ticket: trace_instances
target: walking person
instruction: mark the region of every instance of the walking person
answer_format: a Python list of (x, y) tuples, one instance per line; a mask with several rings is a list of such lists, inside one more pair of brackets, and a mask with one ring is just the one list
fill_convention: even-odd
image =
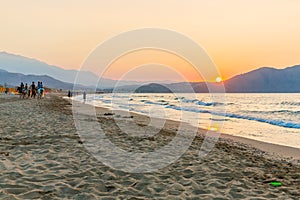
[(72, 96), (72, 94), (70, 90), (68, 90), (68, 97), (71, 98)]
[(42, 83), (38, 82), (37, 87), (37, 89), (41, 88), (41, 84)]
[(45, 93), (44, 89), (45, 90), (42, 82), (40, 82), (41, 90), (41, 97), (44, 97), (44, 91)]
[(27, 83), (26, 82), (24, 89), (23, 99), (24, 97), (25, 99), (25, 97), (28, 93), (29, 88)]
[(38, 98), (39, 99), (41, 99), (43, 96), (44, 90), (42, 82), (38, 82), (37, 90)]
[(9, 89), (6, 83), (4, 85), (5, 90), (5, 94), (8, 94)]
[(84, 90), (83, 95), (83, 100), (85, 104), (86, 101), (86, 92)]
[(29, 85), (27, 92), (27, 98), (29, 98), (31, 94), (31, 90)]
[(24, 84), (22, 81), (19, 88), (18, 86), (18, 91), (20, 95), (20, 98), (22, 98), (24, 90)]
[(31, 99), (32, 97), (35, 98), (36, 96), (36, 86), (34, 82), (33, 81), (30, 87), (31, 93)]

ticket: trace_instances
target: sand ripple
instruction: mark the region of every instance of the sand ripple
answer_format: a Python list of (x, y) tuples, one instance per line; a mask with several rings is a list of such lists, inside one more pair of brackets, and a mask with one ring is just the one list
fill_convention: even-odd
[[(227, 199), (300, 199), (300, 167), (284, 161), (273, 160), (262, 157), (255, 150), (242, 146), (237, 146), (224, 142), (219, 142), (210, 154), (200, 159), (198, 154), (203, 138), (197, 137), (188, 150), (178, 161), (154, 173), (138, 174), (132, 174), (109, 168), (98, 161), (87, 152), (76, 132), (68, 101), (55, 96), (49, 96), (41, 101), (29, 100), (0, 101), (0, 199), (135, 199), (212, 199), (216, 200)], [(166, 144), (173, 138), (175, 133), (165, 130), (159, 135), (151, 139), (144, 139), (131, 138), (121, 133), (117, 126), (113, 122), (112, 116), (99, 114), (99, 122), (111, 140), (125, 150), (137, 152), (150, 151)], [(283, 187), (273, 187), (268, 184), (274, 180), (282, 182)], [(124, 117), (124, 124), (131, 126)], [(121, 122), (123, 117), (119, 116)]]

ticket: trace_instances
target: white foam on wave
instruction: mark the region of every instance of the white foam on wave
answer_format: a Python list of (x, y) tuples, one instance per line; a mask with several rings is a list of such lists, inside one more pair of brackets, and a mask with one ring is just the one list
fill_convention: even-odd
[(267, 119), (256, 117), (249, 116), (236, 114), (230, 113), (222, 113), (206, 110), (191, 108), (184, 108), (177, 106), (166, 106), (166, 108), (171, 108), (171, 109), (187, 111), (191, 112), (202, 113), (208, 113), (214, 115), (227, 117), (232, 118), (242, 119), (251, 120), (255, 121), (260, 122), (271, 124), (277, 126), (288, 128), (293, 128), (300, 129), (300, 123), (291, 122), (287, 122), (282, 120), (277, 120)]

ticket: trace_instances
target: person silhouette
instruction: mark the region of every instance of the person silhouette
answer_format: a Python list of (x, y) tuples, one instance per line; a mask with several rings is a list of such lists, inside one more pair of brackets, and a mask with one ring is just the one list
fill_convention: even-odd
[(86, 92), (84, 90), (83, 95), (83, 101), (86, 102)]
[(30, 87), (31, 93), (31, 98), (34, 97), (35, 99), (36, 95), (36, 86), (34, 82), (33, 81)]

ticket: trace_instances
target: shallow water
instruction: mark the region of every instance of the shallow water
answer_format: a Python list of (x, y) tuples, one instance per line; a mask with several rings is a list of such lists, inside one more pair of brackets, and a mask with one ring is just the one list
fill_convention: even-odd
[[(148, 115), (153, 117), (187, 122), (195, 126), (207, 129), (214, 130), (229, 134), (248, 138), (271, 143), (300, 148), (300, 94), (224, 94), (163, 94), (131, 94), (119, 93), (117, 94), (106, 94), (88, 95), (87, 103), (97, 106), (100, 106), (131, 111)], [(74, 100), (82, 100), (82, 96), (76, 96)]]

